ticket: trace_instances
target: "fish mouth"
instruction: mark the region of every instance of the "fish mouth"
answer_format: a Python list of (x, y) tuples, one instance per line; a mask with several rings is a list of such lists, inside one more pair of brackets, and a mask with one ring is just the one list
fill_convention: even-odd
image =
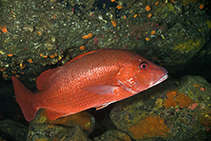
[(154, 86), (160, 83), (168, 78), (167, 72), (166, 74), (165, 74), (162, 76), (156, 81), (151, 85)]

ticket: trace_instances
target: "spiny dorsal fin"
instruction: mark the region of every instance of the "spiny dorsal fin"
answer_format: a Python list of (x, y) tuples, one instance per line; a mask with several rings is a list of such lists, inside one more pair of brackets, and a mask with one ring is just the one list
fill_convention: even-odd
[(89, 54), (91, 54), (95, 52), (97, 52), (102, 50), (104, 49), (99, 49), (97, 50), (92, 51), (82, 54), (81, 54), (75, 57), (71, 60), (69, 61), (65, 64), (62, 66), (67, 65), (72, 62), (81, 58)]
[(48, 85), (48, 83), (54, 75), (55, 73), (56, 72), (64, 66), (69, 64), (70, 63), (83, 57), (84, 56), (89, 55), (87, 54), (91, 54), (98, 51), (102, 50), (104, 49), (99, 49), (97, 50), (91, 51), (80, 55), (75, 57), (71, 60), (62, 66), (57, 68), (47, 70), (42, 73), (41, 74), (37, 79), (36, 82), (37, 88), (40, 90), (42, 90), (47, 83)]
[(38, 78), (37, 76), (36, 84), (38, 89), (41, 90), (44, 88), (44, 87), (51, 79), (58, 70), (62, 68), (60, 67), (56, 68), (47, 70), (42, 73), (41, 74)]

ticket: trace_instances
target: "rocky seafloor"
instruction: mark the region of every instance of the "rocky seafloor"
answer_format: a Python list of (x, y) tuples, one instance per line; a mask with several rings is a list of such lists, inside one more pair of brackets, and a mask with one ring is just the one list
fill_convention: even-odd
[[(0, 69), (1, 73), (0, 82), (0, 140), (12, 141), (31, 140), (81, 140), (107, 141), (154, 140), (205, 140), (210, 138), (211, 114), (210, 108), (211, 104), (210, 98), (211, 94), (210, 86), (211, 78), (211, 51), (210, 30), (211, 26), (210, 9), (210, 0), (204, 0), (104, 0), (30, 0), (26, 1), (14, 0), (0, 0)], [(113, 104), (99, 111), (92, 109), (76, 114), (50, 121), (45, 114), (45, 110), (41, 109), (34, 120), (29, 123), (25, 120), (19, 107), (15, 100), (15, 97), (11, 80), (11, 76), (15, 76), (28, 88), (33, 91), (36, 91), (35, 79), (45, 70), (61, 66), (76, 56), (94, 50), (103, 48), (126, 49), (136, 53), (168, 69), (169, 79), (159, 85), (132, 97)]]

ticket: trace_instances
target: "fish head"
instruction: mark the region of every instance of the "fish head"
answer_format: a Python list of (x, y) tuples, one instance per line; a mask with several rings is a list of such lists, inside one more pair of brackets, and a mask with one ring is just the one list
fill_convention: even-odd
[(120, 85), (121, 86), (126, 90), (133, 93), (134, 94), (136, 94), (147, 89), (156, 85), (167, 79), (168, 75), (167, 74), (167, 70), (164, 68), (155, 64), (144, 58), (138, 55), (135, 55), (125, 63), (119, 71), (116, 77)]

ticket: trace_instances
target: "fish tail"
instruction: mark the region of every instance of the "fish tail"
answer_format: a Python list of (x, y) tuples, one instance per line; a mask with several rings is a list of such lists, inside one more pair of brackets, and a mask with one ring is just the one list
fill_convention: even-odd
[(30, 121), (35, 117), (36, 113), (39, 108), (35, 107), (35, 104), (33, 102), (34, 93), (28, 90), (16, 77), (12, 76), (13, 86), (14, 86), (15, 96), (16, 100), (20, 107), (26, 120), (29, 121)]

